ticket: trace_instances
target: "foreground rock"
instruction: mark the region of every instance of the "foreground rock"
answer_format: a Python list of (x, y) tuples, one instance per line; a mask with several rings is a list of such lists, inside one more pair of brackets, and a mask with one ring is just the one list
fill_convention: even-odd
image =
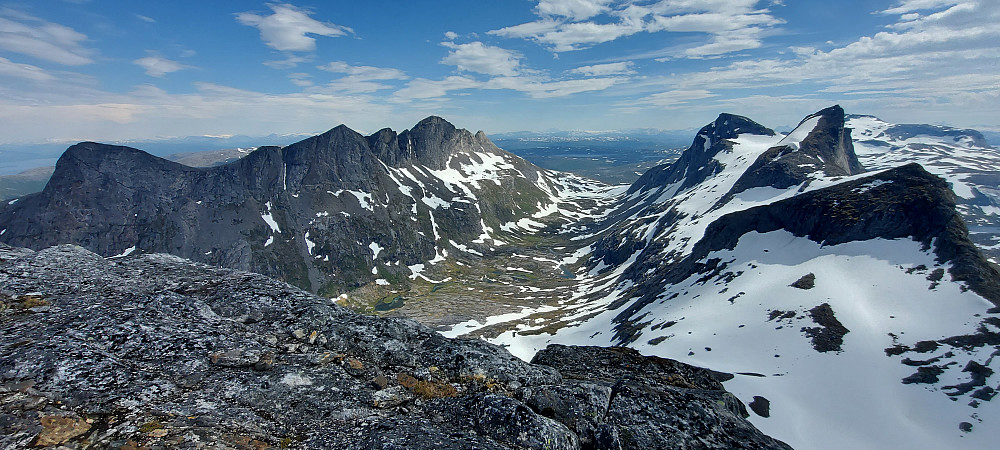
[(110, 261), (79, 247), (63, 245), (36, 252), (0, 245), (0, 447), (52, 446), (137, 448), (143, 446), (189, 447), (424, 448), (787, 448), (784, 444), (763, 435), (744, 420), (746, 409), (718, 383), (722, 374), (621, 349), (553, 347), (537, 355), (535, 364), (524, 363), (499, 347), (477, 340), (450, 340), (413, 321), (359, 316), (324, 299), (260, 275), (214, 268), (160, 253)]

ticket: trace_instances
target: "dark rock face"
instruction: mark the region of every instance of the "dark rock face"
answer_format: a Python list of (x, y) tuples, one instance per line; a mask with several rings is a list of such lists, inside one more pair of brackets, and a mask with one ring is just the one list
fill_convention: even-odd
[(37, 251), (0, 245), (0, 425), (0, 448), (23, 448), (34, 444), (105, 447), (272, 447), (388, 449), (418, 448), (549, 449), (604, 448), (788, 448), (762, 434), (744, 420), (745, 408), (717, 382), (724, 375), (665, 359), (643, 357), (633, 350), (554, 346), (540, 353), (531, 365), (482, 340), (449, 340), (413, 321), (357, 315), (292, 286), (251, 273), (216, 268), (158, 253), (109, 260), (76, 246), (65, 245)]
[(657, 188), (683, 180), (679, 191), (698, 184), (721, 169), (720, 163), (714, 159), (718, 153), (733, 148), (730, 139), (734, 139), (741, 134), (753, 134), (769, 136), (775, 135), (774, 131), (745, 117), (731, 114), (723, 113), (713, 122), (700, 129), (692, 144), (675, 163), (658, 166), (648, 170), (630, 187), (628, 194), (642, 190)]
[(634, 350), (624, 348), (575, 347), (552, 345), (537, 353), (531, 363), (556, 367), (566, 380), (562, 388), (544, 387), (528, 389), (528, 404), (542, 406), (540, 412), (551, 416), (568, 425), (578, 433), (585, 448), (685, 448), (693, 445), (700, 448), (788, 448), (785, 444), (770, 438), (761, 438), (756, 430), (745, 426), (748, 413), (741, 402), (723, 389), (719, 381), (732, 376), (656, 357), (644, 357)]
[(770, 403), (768, 399), (764, 397), (760, 396), (754, 396), (752, 402), (748, 405), (754, 413), (761, 417), (766, 418), (770, 416), (769, 411)]
[[(334, 295), (380, 278), (399, 282), (411, 274), (407, 266), (431, 260), (439, 253), (438, 246), (453, 240), (475, 248), (485, 226), (494, 226), (532, 214), (522, 208), (550, 202), (536, 184), (540, 169), (494, 146), (484, 134), (458, 129), (440, 117), (430, 117), (398, 135), (388, 128), (366, 137), (342, 126), (283, 148), (263, 147), (230, 165), (196, 169), (165, 160), (135, 149), (89, 142), (74, 145), (63, 154), (45, 190), (0, 207), (0, 242), (37, 249), (64, 243), (75, 243), (104, 256), (118, 255), (130, 249), (140, 252), (164, 252), (207, 263), (270, 275), (311, 291)], [(466, 165), (482, 163), (480, 154), (490, 154), (505, 161), (510, 177), (480, 184), (479, 190), (461, 190), (430, 175), (430, 170), (455, 169), (459, 175)], [(509, 191), (497, 196), (501, 180)], [(375, 253), (370, 244), (382, 249)]]
[(735, 194), (754, 187), (768, 186), (783, 189), (808, 181), (808, 174), (821, 170), (828, 176), (854, 175), (864, 171), (855, 153), (850, 129), (844, 128), (845, 112), (838, 104), (808, 116), (800, 122), (800, 126), (817, 118), (815, 127), (799, 142), (781, 143), (761, 154), (734, 185), (731, 194)]

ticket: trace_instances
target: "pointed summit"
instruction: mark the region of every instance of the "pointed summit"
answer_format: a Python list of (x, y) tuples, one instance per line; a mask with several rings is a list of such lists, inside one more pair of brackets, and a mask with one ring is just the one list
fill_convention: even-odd
[(401, 152), (415, 161), (437, 169), (444, 169), (450, 155), (455, 153), (470, 150), (475, 139), (469, 131), (457, 128), (452, 124), (439, 116), (429, 116), (416, 124), (412, 129), (404, 131), (398, 135), (398, 146)]
[(819, 111), (804, 118), (797, 127), (774, 146), (762, 153), (738, 180), (730, 192), (733, 195), (751, 188), (768, 186), (780, 189), (784, 189), (809, 181), (814, 173), (820, 171), (827, 177), (855, 175), (865, 171), (858, 160), (854, 150), (850, 129), (845, 127), (845, 112), (838, 104)]
[(741, 134), (751, 134), (769, 136), (775, 135), (774, 131), (746, 117), (722, 112), (715, 120), (700, 129), (692, 144), (675, 163), (656, 167), (643, 174), (629, 189), (628, 193), (660, 187), (683, 180), (680, 190), (696, 185), (724, 167), (714, 158), (720, 151), (731, 149), (733, 144), (730, 140), (736, 138)]

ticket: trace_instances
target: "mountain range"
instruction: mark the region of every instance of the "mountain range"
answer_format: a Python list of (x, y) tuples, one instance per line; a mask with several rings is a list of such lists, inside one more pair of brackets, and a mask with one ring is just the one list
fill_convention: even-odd
[(791, 133), (778, 133), (746, 117), (724, 113), (701, 129), (677, 161), (651, 168), (630, 186), (612, 186), (567, 173), (544, 170), (496, 147), (484, 134), (458, 129), (440, 117), (429, 117), (403, 133), (385, 129), (365, 137), (343, 126), (285, 147), (262, 147), (231, 163), (195, 169), (129, 147), (80, 143), (65, 151), (45, 189), (0, 206), (0, 243), (37, 250), (74, 242), (101, 256), (128, 261), (154, 253), (168, 253), (198, 262), (272, 276), (362, 312), (412, 317), (450, 336), (482, 337), (527, 360), (550, 344), (623, 346), (736, 375), (724, 385), (751, 408), (753, 425), (794, 447), (821, 448), (846, 445), (857, 448), (987, 446), (998, 437), (988, 425), (997, 419), (994, 355), (1000, 353), (1000, 274), (996, 266), (1000, 196), (999, 155), (976, 131), (917, 125), (894, 125), (833, 106), (806, 116)]

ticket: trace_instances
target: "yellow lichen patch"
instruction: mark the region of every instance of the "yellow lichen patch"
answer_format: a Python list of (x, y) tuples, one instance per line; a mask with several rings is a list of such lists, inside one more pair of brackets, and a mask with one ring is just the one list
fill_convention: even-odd
[(90, 430), (91, 425), (87, 420), (60, 416), (45, 416), (40, 419), (43, 428), (36, 440), (35, 446), (46, 446), (59, 445), (85, 433)]
[(128, 440), (123, 446), (122, 444), (121, 450), (147, 450), (150, 447), (144, 446), (133, 440)]
[(415, 394), (425, 399), (449, 397), (454, 397), (458, 395), (456, 388), (450, 384), (443, 382), (419, 380), (412, 376), (404, 373), (398, 373), (397, 378), (398, 382), (404, 387), (411, 390)]
[(697, 387), (685, 379), (682, 375), (678, 374), (670, 374), (667, 378), (667, 384), (678, 387), (693, 389)]
[(20, 301), (24, 309), (29, 309), (34, 307), (43, 306), (47, 306), (51, 304), (46, 300), (40, 296), (34, 295), (25, 295), (20, 297), (19, 301)]
[(261, 440), (245, 436), (235, 436), (232, 441), (238, 449), (261, 450), (272, 448), (272, 446)]
[(409, 389), (413, 389), (419, 381), (412, 376), (404, 373), (398, 373), (397, 378), (399, 384)]
[(143, 433), (148, 433), (155, 430), (162, 429), (163, 425), (157, 420), (153, 420), (144, 424), (139, 427), (139, 431)]
[(361, 361), (357, 359), (352, 357), (347, 357), (346, 361), (348, 365), (351, 369), (360, 370), (364, 369), (364, 365)]
[(417, 382), (416, 386), (413, 388), (413, 392), (420, 397), (427, 399), (449, 397), (454, 397), (458, 395), (457, 390), (451, 384), (432, 381), (424, 381), (422, 380)]

